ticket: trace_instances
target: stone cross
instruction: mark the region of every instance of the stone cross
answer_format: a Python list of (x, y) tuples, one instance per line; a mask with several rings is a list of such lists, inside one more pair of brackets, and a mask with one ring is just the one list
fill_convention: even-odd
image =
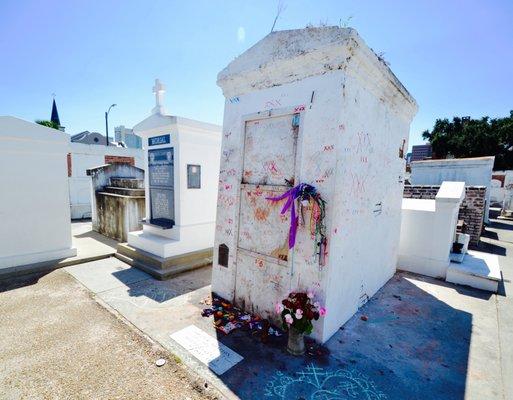
[(153, 114), (165, 114), (163, 102), (165, 90), (165, 86), (161, 83), (159, 79), (155, 79), (155, 85), (153, 88), (153, 93), (155, 94), (155, 98), (156, 104), (152, 111)]

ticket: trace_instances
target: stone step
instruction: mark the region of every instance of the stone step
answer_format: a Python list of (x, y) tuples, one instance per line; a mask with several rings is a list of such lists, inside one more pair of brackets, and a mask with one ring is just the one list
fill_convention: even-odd
[(119, 187), (108, 186), (103, 189), (104, 192), (110, 193), (127, 196), (144, 197), (145, 195), (145, 191), (146, 190), (142, 189), (125, 188)]
[(203, 267), (212, 263), (212, 249), (207, 249), (165, 258), (160, 257), (136, 248), (125, 243), (118, 244), (116, 257), (124, 262), (149, 274), (160, 280), (165, 280), (184, 272)]
[(121, 177), (111, 177), (110, 180), (111, 186), (114, 187), (130, 188), (135, 189), (144, 189), (144, 180), (142, 179), (133, 178)]
[(502, 276), (499, 264), (499, 260), (497, 255), (474, 251), (468, 251), (461, 263), (451, 262), (447, 270), (446, 281), (457, 284), (465, 285), (479, 289), (497, 293), (498, 288), (498, 284), (501, 280)]

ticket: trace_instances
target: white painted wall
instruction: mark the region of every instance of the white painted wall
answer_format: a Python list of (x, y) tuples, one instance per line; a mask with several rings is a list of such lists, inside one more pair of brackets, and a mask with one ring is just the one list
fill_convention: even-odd
[(2, 185), (0, 199), (0, 268), (7, 268), (64, 258), (76, 255), (76, 249), (72, 248), (66, 156), (69, 150), (69, 136), (62, 132), (12, 117), (0, 117), (0, 173)]
[(113, 156), (134, 157), (135, 167), (144, 168), (144, 153), (142, 149), (123, 148), (114, 146), (96, 145), (92, 145), (77, 143), (70, 143), (70, 150), (72, 161), (72, 176), (68, 178), (69, 184), (71, 215), (72, 219), (91, 218), (91, 187), (90, 178), (86, 174), (86, 169), (97, 167), (105, 164), (105, 155)]
[(506, 195), (508, 188), (513, 188), (513, 170), (502, 170), (500, 171), (493, 171), (493, 176), (504, 176), (504, 183), (500, 180), (494, 179), (493, 178), (491, 182), (490, 199), (491, 204), (496, 203), (502, 204)]
[(398, 263), (398, 269), (404, 270), (437, 278), (445, 278), (450, 261), (449, 255), (455, 238), (457, 220), (460, 205), (465, 195), (465, 182), (443, 182), (435, 200), (419, 199), (402, 199), (402, 213)]
[[(315, 324), (313, 336), (324, 342), (370, 297), (393, 275), (396, 267), (405, 161), (399, 157), (399, 147), (406, 150), (410, 123), (416, 111), (416, 103), (397, 80), (366, 46), (354, 30), (329, 27), (272, 33), (233, 62), (218, 75), (218, 82), (226, 96), (217, 216), (212, 288), (214, 292), (248, 309), (275, 321), (274, 304), (281, 301), (290, 291), (314, 289), (328, 308), (328, 315)], [(289, 252), (287, 263), (268, 257), (256, 257), (238, 249), (238, 238), (245, 117), (258, 118), (254, 113), (260, 113), (260, 118), (287, 112), (301, 114), (295, 181), (313, 184), (327, 202), (327, 229), (329, 248), (327, 264), (321, 268), (313, 251), (314, 245), (307, 228), (299, 227), (295, 248)], [(218, 266), (218, 246), (225, 243), (229, 249), (229, 267)]]
[[(128, 244), (161, 257), (165, 258), (213, 247), (216, 210), (217, 188), (219, 177), (219, 166), (221, 135), (221, 127), (216, 125), (174, 116), (154, 114), (134, 127), (134, 132), (143, 138), (143, 146), (146, 161), (148, 157), (148, 149), (154, 149), (174, 147), (174, 174), (175, 226), (170, 229), (164, 229), (147, 223), (143, 225), (143, 230), (129, 233), (128, 238)], [(187, 164), (201, 165), (201, 189), (187, 189)], [(170, 134), (170, 144), (148, 146), (148, 138), (167, 134)], [(145, 160), (146, 216), (150, 216), (150, 202), (148, 164)]]
[(492, 172), (494, 161), (494, 156), (486, 157), (457, 159), (416, 161), (411, 163), (411, 176), (410, 181), (412, 185), (441, 185), (443, 181), (456, 181), (465, 182), (465, 186), (484, 186), (487, 188), (486, 193), (486, 204), (484, 220), (487, 224), (489, 221), (489, 209), (490, 201)]

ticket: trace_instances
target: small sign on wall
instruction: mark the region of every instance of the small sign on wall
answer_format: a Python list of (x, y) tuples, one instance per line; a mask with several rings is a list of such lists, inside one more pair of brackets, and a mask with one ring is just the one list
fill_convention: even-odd
[(168, 134), (164, 135), (163, 135), (152, 137), (151, 136), (148, 140), (148, 145), (151, 146), (161, 145), (170, 143), (170, 135)]

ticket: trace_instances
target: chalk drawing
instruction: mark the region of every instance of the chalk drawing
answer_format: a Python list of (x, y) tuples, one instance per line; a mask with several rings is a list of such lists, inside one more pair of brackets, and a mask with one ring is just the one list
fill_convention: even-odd
[(265, 109), (270, 109), (277, 108), (282, 106), (280, 100), (276, 99), (272, 100), (270, 100), (265, 103), (264, 108)]
[(223, 161), (227, 163), (229, 163), (232, 155), (234, 153), (234, 149), (223, 150)]
[(278, 370), (268, 383), (265, 389), (264, 395), (269, 398), (285, 400), (288, 399), (302, 398), (306, 400), (334, 400), (351, 399), (384, 400), (389, 398), (384, 393), (377, 389), (375, 384), (365, 375), (360, 372), (353, 369), (330, 369), (317, 367), (310, 363), (307, 367), (291, 376)]

